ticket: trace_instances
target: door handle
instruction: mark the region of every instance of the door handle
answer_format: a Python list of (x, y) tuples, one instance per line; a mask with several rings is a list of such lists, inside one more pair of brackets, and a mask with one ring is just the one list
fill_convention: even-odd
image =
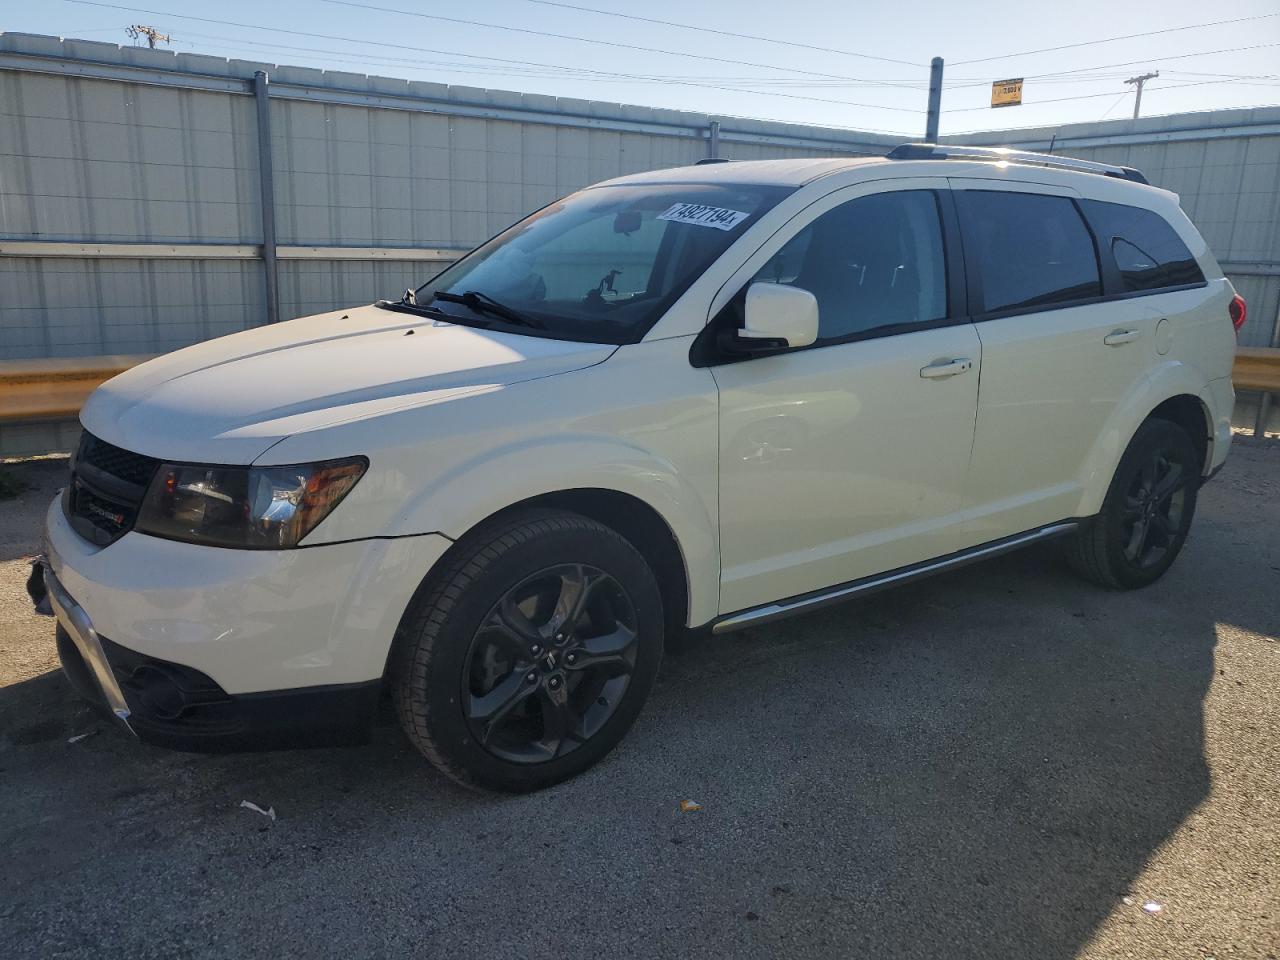
[(1110, 346), (1118, 346), (1133, 342), (1141, 336), (1141, 331), (1136, 329), (1120, 329), (1111, 332), (1103, 338), (1103, 344)]
[(920, 369), (919, 373), (920, 377), (928, 379), (938, 379), (951, 377), (966, 372), (972, 368), (972, 361), (968, 358), (955, 358), (936, 361)]

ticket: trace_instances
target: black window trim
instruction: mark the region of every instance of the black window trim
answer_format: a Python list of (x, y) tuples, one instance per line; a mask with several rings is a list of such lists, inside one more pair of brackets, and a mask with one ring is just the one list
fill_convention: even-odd
[[(951, 187), (952, 203), (955, 203), (954, 193), (960, 190), (1058, 197), (1071, 202), (1091, 239), (1101, 284), (1102, 294), (1098, 296), (990, 311), (984, 309), (981, 275), (976, 265), (965, 268), (968, 293), (968, 311), (971, 322), (978, 323), (1035, 313), (1041, 313), (1181, 291), (1205, 288), (1209, 280), (1138, 291), (1123, 290), (1123, 281), (1113, 253), (1108, 249), (1104, 257), (1101, 247), (1098, 230), (1077, 198), (1070, 195), (1029, 190), (1001, 190), (995, 185), (990, 187)], [(963, 228), (958, 231), (959, 242), (963, 245)], [(1144, 211), (1149, 208), (1135, 207)]]
[(783, 347), (773, 350), (741, 355), (724, 353), (717, 345), (717, 335), (729, 325), (737, 325), (750, 279), (735, 293), (717, 315), (704, 326), (690, 348), (690, 362), (693, 367), (717, 366), (774, 356), (796, 354), (812, 350), (971, 323), (966, 290), (969, 281), (960, 234), (959, 219), (952, 190), (945, 187), (905, 186), (901, 188), (864, 194), (839, 203), (814, 217), (801, 230), (840, 206), (870, 196), (909, 192), (927, 192), (933, 195), (940, 225), (944, 270), (946, 315), (935, 320), (885, 325), (836, 337), (816, 340), (813, 344), (801, 347)]

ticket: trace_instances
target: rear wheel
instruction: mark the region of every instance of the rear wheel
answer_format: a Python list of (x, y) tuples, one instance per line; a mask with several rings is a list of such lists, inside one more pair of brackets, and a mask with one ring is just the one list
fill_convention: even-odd
[(635, 719), (653, 684), (663, 648), (663, 610), (657, 582), (642, 556), (622, 536), (594, 521), (571, 513), (540, 511), (518, 515), (476, 531), (415, 601), (402, 624), (393, 671), (393, 691), (401, 722), (412, 742), (437, 768), (469, 787), (525, 792), (551, 785), (587, 769), (617, 744)]
[(1200, 478), (1200, 458), (1194, 442), (1179, 425), (1155, 418), (1142, 424), (1121, 459), (1100, 513), (1085, 524), (1067, 544), (1067, 558), (1077, 573), (1104, 586), (1121, 589), (1141, 588), (1158, 580), (1173, 563), (1184, 544), (1194, 515)]

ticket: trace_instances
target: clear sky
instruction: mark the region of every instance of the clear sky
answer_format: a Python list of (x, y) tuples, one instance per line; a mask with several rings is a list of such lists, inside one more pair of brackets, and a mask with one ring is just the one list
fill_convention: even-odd
[[(882, 131), (918, 138), (923, 132), (929, 59), (940, 55), (947, 61), (942, 133), (1091, 121), (1132, 115), (1133, 93), (1124, 79), (1158, 69), (1143, 93), (1143, 116), (1280, 103), (1280, 0), (1228, 0), (1210, 4), (1185, 0), (1117, 3), (1113, 0), (841, 0), (563, 0), (349, 0), (141, 0), (91, 4), (69, 0), (5, 0), (0, 5), (0, 29), (130, 44), (124, 28), (131, 23), (153, 25), (174, 39), (166, 48), (180, 51), (465, 85)], [(992, 80), (1025, 76), (1023, 107), (988, 108)]]

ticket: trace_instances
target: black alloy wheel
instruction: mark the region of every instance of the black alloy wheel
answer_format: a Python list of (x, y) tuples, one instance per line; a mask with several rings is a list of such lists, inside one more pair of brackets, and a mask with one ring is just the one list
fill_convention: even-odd
[(570, 753), (595, 735), (615, 712), (630, 682), (638, 645), (637, 618), (633, 602), (617, 580), (599, 568), (585, 564), (563, 564), (535, 573), (505, 593), (494, 606), (471, 641), (461, 699), (469, 727), (479, 744), (499, 758), (516, 763), (541, 763)]
[(1084, 522), (1066, 544), (1066, 556), (1077, 573), (1101, 585), (1119, 589), (1141, 588), (1157, 581), (1173, 563), (1185, 543), (1193, 519), (1201, 475), (1202, 452), (1183, 427), (1172, 422), (1153, 418), (1142, 423), (1120, 460), (1099, 514)]
[(663, 595), (645, 557), (628, 540), (598, 521), (568, 511), (532, 508), (487, 521), (458, 542), (426, 579), (400, 622), (389, 668), (392, 693), (403, 728), (413, 744), (436, 767), (461, 784), (478, 789), (525, 792), (550, 786), (583, 772), (615, 747), (635, 721), (654, 683), (662, 656), (665, 622)]
[(1182, 462), (1177, 449), (1157, 446), (1149, 452), (1135, 473), (1125, 497), (1121, 523), (1121, 532), (1126, 560), (1143, 570), (1157, 566), (1179, 539), (1187, 501), (1187, 488), (1191, 474), (1190, 465)]

